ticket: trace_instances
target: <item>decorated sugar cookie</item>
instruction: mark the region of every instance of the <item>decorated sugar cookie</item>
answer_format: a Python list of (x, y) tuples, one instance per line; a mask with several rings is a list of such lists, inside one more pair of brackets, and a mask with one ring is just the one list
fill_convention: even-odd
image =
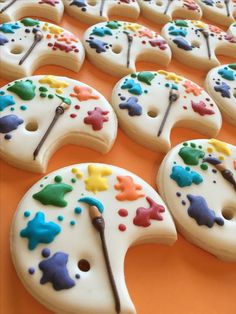
[(104, 164), (79, 164), (60, 169), (48, 175), (39, 181), (28, 191), (19, 205), (12, 225), (11, 250), (13, 259), (18, 275), (30, 293), (52, 311), (58, 313), (82, 314), (91, 313), (113, 314), (117, 313), (130, 314), (136, 313), (125, 284), (124, 269), (124, 258), (129, 247), (139, 242), (155, 242), (168, 245), (173, 244), (176, 239), (175, 227), (167, 208), (155, 190), (139, 177), (121, 168)]
[[(7, 162), (17, 167), (37, 172), (45, 172), (46, 170), (48, 161), (53, 153), (60, 147), (66, 144), (75, 144), (80, 145), (94, 149), (100, 152), (105, 153), (110, 150), (116, 138), (117, 126), (116, 117), (112, 108), (103, 96), (94, 89), (87, 85), (77, 81), (64, 77), (47, 75), (29, 77), (16, 81), (12, 82), (0, 89), (0, 156)], [(28, 144), (22, 150), (22, 143)]]
[(4, 23), (10, 21), (14, 21), (22, 18), (26, 16), (35, 16), (51, 20), (54, 22), (59, 23), (63, 15), (64, 7), (62, 0), (0, 0), (0, 23)]
[(111, 21), (97, 24), (87, 29), (84, 35), (83, 43), (90, 61), (96, 66), (109, 74), (121, 77), (121, 76), (126, 75), (135, 71), (135, 62), (137, 58), (140, 60), (152, 62), (164, 65), (166, 65), (170, 62), (171, 56), (171, 52), (169, 46), (163, 38), (155, 32), (139, 24), (120, 21)]
[(211, 253), (223, 260), (236, 262), (236, 154), (236, 146), (231, 145), (215, 139), (207, 140), (194, 140), (183, 143), (173, 148), (166, 156), (159, 170), (157, 178), (157, 185), (160, 192), (172, 214), (176, 222), (179, 231), (191, 242)]
[(235, 38), (236, 38), (236, 22), (235, 22), (231, 24), (228, 30), (228, 33)]
[(92, 24), (108, 20), (108, 16), (112, 15), (125, 17), (128, 18), (137, 19), (139, 15), (140, 10), (138, 5), (137, 0), (63, 0), (64, 2), (66, 12), (73, 17), (85, 23)]
[(29, 18), (25, 18), (20, 21), (1, 24), (0, 27), (0, 50), (1, 60), (0, 75), (7, 79), (15, 79), (31, 75), (39, 66), (46, 65), (58, 65), (76, 72), (78, 72), (84, 60), (84, 49), (78, 37), (59, 26), (45, 22)]
[(235, 0), (196, 0), (196, 1), (201, 7), (202, 8), (204, 17), (218, 24), (228, 26), (235, 20), (236, 16), (236, 4)]
[(232, 64), (224, 65), (215, 68), (210, 71), (207, 76), (205, 83), (206, 89), (211, 96), (215, 101), (220, 109), (225, 119), (230, 123), (236, 126), (236, 63)]
[(185, 127), (196, 130), (208, 136), (215, 136), (221, 128), (221, 115), (217, 106), (211, 98), (200, 86), (189, 80), (174, 73), (161, 70), (157, 72), (142, 72), (134, 73), (120, 80), (114, 88), (112, 98), (112, 104), (117, 114), (119, 120), (119, 124), (126, 134), (138, 143), (152, 150), (166, 152), (171, 148), (170, 137), (171, 129), (175, 126)]
[(164, 24), (172, 20), (173, 17), (183, 18), (196, 19), (196, 20), (201, 19), (202, 13), (200, 6), (193, 0), (169, 0), (165, 1), (159, 0), (138, 0), (141, 10), (142, 15), (146, 18), (158, 24)]
[(162, 34), (165, 38), (172, 49), (173, 55), (179, 62), (195, 68), (207, 70), (220, 64), (219, 60), (216, 57), (215, 53), (219, 53), (221, 55), (227, 56), (235, 58), (236, 54), (236, 39), (223, 31), (218, 27), (201, 22), (203, 21), (189, 20), (175, 20), (177, 21), (170, 22), (165, 25), (162, 30)]

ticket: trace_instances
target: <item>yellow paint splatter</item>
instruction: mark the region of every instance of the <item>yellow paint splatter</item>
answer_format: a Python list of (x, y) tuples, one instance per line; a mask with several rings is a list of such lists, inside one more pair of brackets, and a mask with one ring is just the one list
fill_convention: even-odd
[(161, 74), (165, 76), (166, 80), (175, 81), (173, 82), (178, 83), (183, 80), (183, 77), (179, 76), (176, 74), (172, 72), (168, 72), (164, 70), (159, 70), (157, 73)]
[(195, 20), (191, 20), (192, 24), (198, 28), (202, 28), (202, 29), (206, 28), (207, 25), (204, 23), (200, 21)]
[(217, 140), (218, 139), (210, 139), (208, 143), (212, 145), (215, 149), (218, 152), (226, 155), (229, 156), (231, 155), (231, 150), (225, 142)]
[(47, 31), (51, 34), (55, 35), (59, 35), (65, 31), (60, 27), (55, 25), (48, 26), (50, 25), (47, 23), (45, 23), (43, 27), (44, 32), (45, 31)]
[(107, 178), (104, 178), (104, 176), (107, 176), (112, 174), (112, 170), (108, 167), (102, 166), (103, 167), (99, 167), (95, 165), (90, 165), (88, 166), (88, 170), (89, 176), (84, 181), (86, 185), (86, 190), (95, 193), (98, 191), (104, 191), (108, 189), (108, 185)]
[(56, 93), (60, 94), (64, 93), (64, 88), (68, 87), (70, 85), (66, 82), (62, 81), (59, 80), (55, 77), (51, 75), (48, 75), (39, 80), (39, 82), (43, 84), (47, 84), (52, 88), (56, 89)]
[(131, 30), (129, 31), (137, 32), (142, 26), (140, 24), (134, 23), (128, 23), (122, 27), (126, 30)]

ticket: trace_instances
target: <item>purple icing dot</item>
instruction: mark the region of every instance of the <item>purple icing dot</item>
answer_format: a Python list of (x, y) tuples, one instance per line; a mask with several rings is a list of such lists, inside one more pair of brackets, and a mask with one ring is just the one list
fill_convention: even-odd
[(214, 179), (213, 183), (215, 184), (216, 182)]
[(44, 248), (41, 253), (44, 258), (45, 258), (49, 257), (51, 253), (50, 250), (51, 249), (45, 248)]
[(186, 205), (186, 202), (184, 200), (180, 203), (182, 203), (182, 205)]
[(180, 194), (182, 193), (178, 192), (175, 194), (179, 197), (182, 195)]
[(80, 279), (80, 274), (76, 274), (75, 277), (76, 279)]
[(28, 270), (28, 272), (31, 276), (32, 275), (35, 273), (35, 269), (32, 267), (31, 266)]
[(7, 140), (9, 140), (13, 137), (9, 134), (7, 134), (3, 137)]
[(123, 102), (126, 98), (124, 96), (121, 96), (120, 98)]

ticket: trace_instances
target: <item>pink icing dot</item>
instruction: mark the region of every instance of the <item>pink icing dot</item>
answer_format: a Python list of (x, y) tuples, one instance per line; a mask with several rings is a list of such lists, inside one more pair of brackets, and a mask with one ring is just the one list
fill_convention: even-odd
[(79, 111), (80, 107), (79, 105), (75, 105), (74, 107), (77, 111), (78, 109)]
[(128, 216), (128, 211), (125, 209), (120, 209), (118, 212), (118, 213), (121, 217), (125, 217)]
[(119, 230), (123, 232), (126, 230), (126, 226), (124, 224), (120, 224), (119, 226)]

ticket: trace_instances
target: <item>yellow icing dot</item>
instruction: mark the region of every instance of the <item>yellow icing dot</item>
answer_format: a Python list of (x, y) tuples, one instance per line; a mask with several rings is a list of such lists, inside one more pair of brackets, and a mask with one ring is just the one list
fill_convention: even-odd
[(222, 155), (220, 155), (219, 158), (220, 160), (224, 160), (226, 158)]
[(71, 171), (76, 177), (78, 179), (82, 178), (83, 177), (83, 173), (78, 169), (76, 168), (72, 168)]
[(229, 156), (231, 155), (231, 150), (228, 146), (227, 143), (220, 141), (216, 139), (210, 139), (208, 143), (212, 145), (216, 150), (217, 152), (222, 153)]
[(39, 80), (39, 82), (43, 84), (48, 84), (51, 88), (55, 88), (57, 93), (60, 94), (62, 94), (64, 92), (64, 88), (68, 87), (70, 85), (66, 82), (62, 81), (59, 80), (55, 77), (51, 75), (48, 75)]
[(71, 172), (75, 174), (77, 171), (77, 169), (76, 168), (72, 168)]
[(191, 21), (193, 25), (194, 24), (197, 28), (203, 28), (201, 29), (206, 28), (206, 24), (200, 21), (194, 20)]
[(170, 80), (176, 82), (174, 83), (178, 83), (183, 80), (183, 77), (179, 76), (176, 74), (172, 72), (168, 72), (164, 70), (159, 70), (158, 72), (159, 74), (163, 74), (165, 76), (166, 80)]
[(76, 174), (76, 178), (79, 179), (83, 177), (83, 174), (81, 172), (77, 172)]
[(112, 174), (112, 170), (109, 168), (104, 166), (100, 167), (99, 167), (95, 165), (90, 165), (88, 166), (88, 170), (89, 176), (84, 181), (86, 185), (86, 190), (95, 193), (98, 191), (103, 191), (108, 189), (108, 185), (107, 178), (102, 177), (105, 176), (107, 176)]
[(215, 150), (211, 147), (208, 147), (207, 150), (210, 154), (211, 153)]
[(124, 29), (127, 30), (134, 31), (132, 32), (137, 32), (142, 26), (136, 23), (129, 23), (125, 25), (124, 24)]

